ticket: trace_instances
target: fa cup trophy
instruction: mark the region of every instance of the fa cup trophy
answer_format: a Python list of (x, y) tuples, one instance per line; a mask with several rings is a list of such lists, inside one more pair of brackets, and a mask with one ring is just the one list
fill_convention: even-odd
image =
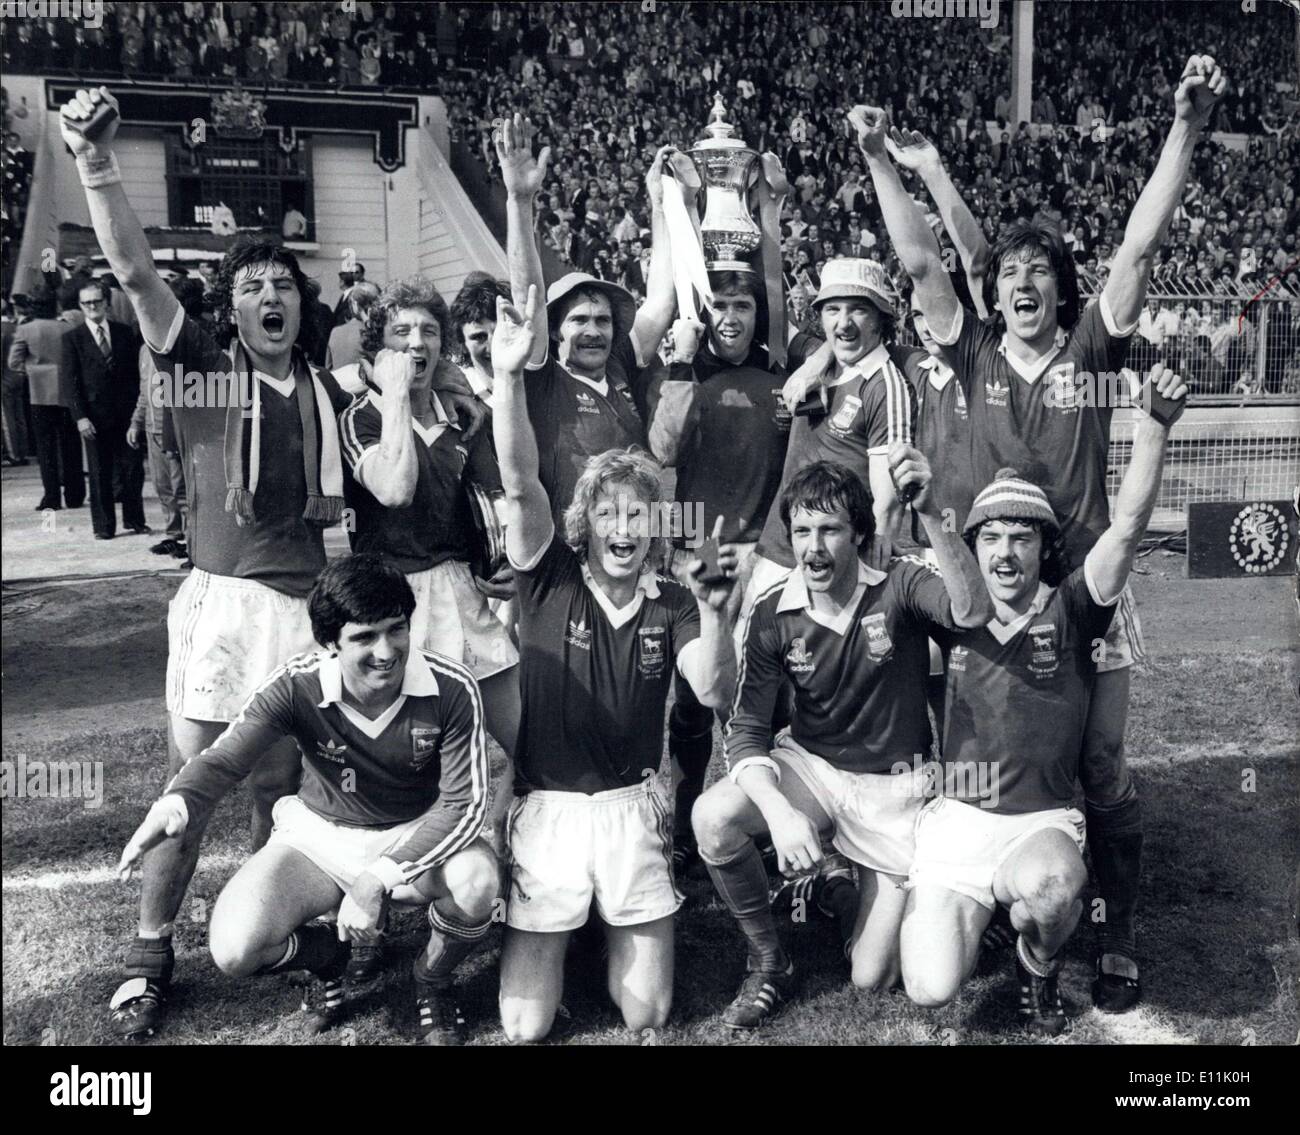
[(758, 153), (737, 136), (737, 128), (726, 120), (727, 110), (718, 92), (703, 137), (689, 150), (675, 154), (670, 163), (675, 178), (674, 205), (667, 209), (675, 279), (682, 314), (694, 314), (693, 290), (709, 305), (712, 295), (707, 273), (740, 272), (762, 275), (769, 319), (769, 359), (783, 364), (785, 356), (785, 298), (780, 245), (780, 207), (788, 187), (777, 157)]
[(755, 271), (750, 259), (762, 243), (762, 231), (752, 217), (748, 200), (750, 183), (760, 156), (736, 136), (736, 128), (724, 120), (726, 112), (720, 92), (716, 97), (706, 130), (707, 136), (687, 152), (696, 167), (703, 187), (705, 208), (700, 227), (707, 268), (711, 271)]

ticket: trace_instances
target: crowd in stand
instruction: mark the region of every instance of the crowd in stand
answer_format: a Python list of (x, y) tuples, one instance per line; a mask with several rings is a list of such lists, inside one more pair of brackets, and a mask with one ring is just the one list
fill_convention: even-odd
[[(355, 11), (318, 3), (108, 4), (102, 29), (87, 29), (68, 21), (6, 22), (4, 56), (8, 67), (58, 66), (118, 73), (409, 86), (443, 93), (454, 135), (496, 169), (489, 137), (494, 119), (520, 109), (531, 116), (553, 156), (536, 217), (540, 236), (563, 261), (644, 296), (649, 260), (649, 211), (638, 172), (667, 141), (686, 148), (699, 138), (717, 91), (741, 137), (757, 150), (777, 153), (791, 185), (782, 216), (784, 261), (795, 320), (803, 319), (827, 259), (848, 255), (888, 255), (883, 223), (859, 154), (843, 129), (841, 108), (863, 100), (889, 107), (896, 121), (933, 139), (964, 198), (989, 235), (1016, 218), (1050, 217), (1063, 228), (1087, 288), (1097, 289), (1168, 125), (1175, 72), (1194, 42), (1212, 47), (1236, 84), (1217, 111), (1216, 129), (1249, 136), (1239, 145), (1205, 139), (1198, 148), (1186, 196), (1153, 274), (1156, 291), (1248, 299), (1298, 261), (1300, 144), (1289, 13), (1275, 4), (1247, 13), (1236, 2), (1145, 4), (1143, 21), (1105, 20), (1092, 3), (1036, 5), (1033, 124), (1010, 125), (1010, 17), (988, 30), (975, 19), (926, 20), (892, 16), (890, 5), (529, 4), (355, 4)], [(1203, 302), (1195, 317), (1219, 326), (1240, 311)], [(21, 208), (6, 146), (5, 206), (10, 219)]]
[(12, 279), (12, 271), (25, 219), (33, 170), (33, 157), (21, 144), (20, 136), (11, 128), (14, 118), (26, 115), (26, 106), (10, 109), (8, 93), (0, 86), (0, 118), (3, 122), (3, 148), (0, 152), (0, 173), (2, 177), (2, 190), (0, 194), (0, 272), (6, 280)]

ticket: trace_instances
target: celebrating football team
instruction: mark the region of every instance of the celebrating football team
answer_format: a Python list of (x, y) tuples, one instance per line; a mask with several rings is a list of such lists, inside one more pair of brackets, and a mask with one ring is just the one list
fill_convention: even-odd
[[(1070, 1021), (1057, 981), (1092, 868), (1099, 900), (1091, 994), (1098, 1011), (1125, 1013), (1142, 998), (1135, 928), (1144, 819), (1124, 753), (1132, 668), (1145, 654), (1128, 575), (1156, 502), (1168, 436), (1188, 390), (1163, 364), (1131, 379), (1137, 422), (1131, 458), (1112, 507), (1105, 489), (1112, 406), (1068, 396), (1084, 377), (1120, 372), (1198, 140), (1227, 84), (1214, 58), (1193, 54), (1174, 93), (1174, 121), (1098, 298), (1083, 305), (1067, 245), (1051, 226), (1010, 224), (990, 243), (946, 174), (936, 145), (868, 105), (848, 112), (902, 274), (894, 280), (875, 259), (830, 259), (810, 299), (817, 333), (796, 332), (760, 264), (713, 263), (683, 292), (681, 232), (670, 225), (691, 138), (658, 150), (646, 174), (651, 246), (644, 303), (616, 284), (577, 271), (546, 285), (533, 219), (549, 156), (522, 115), (498, 121), (493, 139), (507, 197), (509, 281), (475, 275), (450, 307), (428, 278), (389, 283), (365, 310), (359, 361), (335, 374), (308, 361), (318, 309), (295, 255), (273, 241), (236, 243), (217, 273), (217, 335), (188, 316), (160, 275), (120, 180), (111, 122), (90, 141), (80, 129), (113, 94), (83, 89), (61, 111), (97, 237), (159, 369), (223, 375), (220, 406), (162, 395), (189, 489), (188, 547), (194, 566), (168, 610), (166, 786), (121, 854), (122, 877), (142, 872), (138, 925), (109, 1014), (121, 1037), (157, 1031), (173, 997), (173, 931), (213, 808), (243, 778), (251, 783), (253, 852), (222, 890), (207, 927), (212, 960), (231, 979), (306, 970), (313, 1030), (346, 1021), (351, 990), (388, 969), (384, 937), (393, 910), (419, 905), (430, 930), (412, 965), (414, 1018), (426, 1044), (462, 1045), (471, 1031), (455, 981), (461, 965), (500, 922), (499, 1023), (511, 1043), (540, 1042), (562, 1027), (566, 956), (578, 950), (633, 1033), (670, 1021), (682, 880), (710, 881), (746, 952), (739, 991), (714, 1009), (727, 1029), (758, 1030), (799, 993), (787, 908), (799, 895), (839, 927), (845, 979), (866, 996), (904, 996), (927, 1008), (952, 1002), (984, 953), (1005, 949), (1020, 984), (1015, 1011), (1029, 1035), (1056, 1036)], [(898, 168), (917, 174), (962, 262), (954, 272)], [(352, 553), (327, 563), (323, 532), (347, 507)], [(778, 163), (765, 154), (766, 184), (785, 191)], [(486, 737), (506, 758), (493, 783)]]

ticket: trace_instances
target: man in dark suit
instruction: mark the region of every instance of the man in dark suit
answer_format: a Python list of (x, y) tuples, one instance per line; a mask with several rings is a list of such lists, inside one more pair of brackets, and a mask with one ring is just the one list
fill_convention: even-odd
[(127, 444), (127, 432), (139, 392), (137, 363), (139, 343), (136, 332), (128, 325), (108, 319), (108, 290), (97, 280), (80, 287), (78, 301), (86, 322), (68, 332), (66, 340), (68, 365), (71, 378), (72, 414), (84, 442), (89, 466), (90, 505), (95, 539), (110, 539), (116, 534), (115, 500), (122, 502), (123, 528), (135, 534), (148, 533), (142, 499), (144, 476), (142, 453)]

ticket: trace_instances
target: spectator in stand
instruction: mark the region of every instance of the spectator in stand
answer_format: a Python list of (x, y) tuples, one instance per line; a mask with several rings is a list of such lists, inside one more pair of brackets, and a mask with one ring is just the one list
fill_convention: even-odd
[(10, 367), (8, 360), (10, 349), (18, 323), (11, 305), (5, 303), (0, 325), (0, 424), (3, 441), (3, 463), (5, 467), (28, 465), (30, 404), (28, 398), (26, 375), (21, 371)]
[(475, 395), (491, 407), (493, 374), (491, 359), (491, 342), (496, 323), (496, 301), (498, 297), (511, 301), (510, 285), (482, 272), (471, 272), (465, 279), (450, 309), (452, 351)]

